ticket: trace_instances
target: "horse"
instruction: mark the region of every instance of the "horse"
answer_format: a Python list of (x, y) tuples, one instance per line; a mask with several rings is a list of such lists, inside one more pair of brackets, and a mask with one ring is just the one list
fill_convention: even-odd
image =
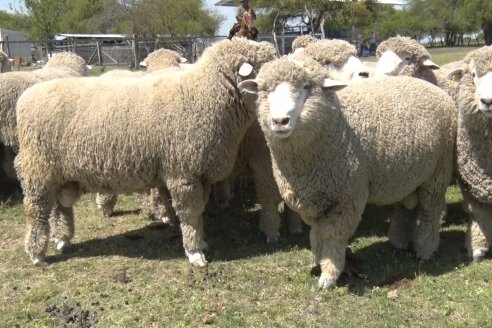
[(232, 39), (233, 36), (238, 37), (244, 37), (248, 39), (255, 40), (256, 40), (257, 36), (259, 32), (258, 31), (253, 25), (253, 20), (251, 15), (249, 12), (245, 12), (239, 25), (237, 22), (229, 32), (229, 37), (227, 38)]

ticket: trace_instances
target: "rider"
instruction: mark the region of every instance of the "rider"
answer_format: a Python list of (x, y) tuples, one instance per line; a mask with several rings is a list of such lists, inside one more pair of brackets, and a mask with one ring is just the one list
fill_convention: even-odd
[(236, 13), (235, 18), (236, 16), (236, 21), (233, 26), (229, 31), (229, 39), (231, 39), (235, 32), (239, 27), (241, 24), (242, 19), (245, 12), (249, 12), (253, 21), (254, 20), (256, 19), (256, 14), (252, 7), (249, 6), (249, 0), (240, 0), (241, 5), (236, 8)]

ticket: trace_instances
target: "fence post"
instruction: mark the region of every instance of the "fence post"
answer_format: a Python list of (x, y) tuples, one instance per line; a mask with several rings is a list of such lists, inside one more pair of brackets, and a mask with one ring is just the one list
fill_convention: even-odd
[(7, 55), (10, 59), (11, 58), (10, 49), (10, 45), (8, 37), (8, 35), (6, 35), (4, 40), (6, 41), (6, 49)]
[(132, 48), (134, 60), (134, 67), (136, 71), (138, 68), (138, 62), (137, 53), (138, 55), (137, 46), (136, 36), (137, 35), (133, 34), (132, 44)]
[(98, 65), (101, 66), (102, 66), (102, 62), (101, 49), (100, 42), (98, 41), (96, 41), (96, 45), (98, 60)]

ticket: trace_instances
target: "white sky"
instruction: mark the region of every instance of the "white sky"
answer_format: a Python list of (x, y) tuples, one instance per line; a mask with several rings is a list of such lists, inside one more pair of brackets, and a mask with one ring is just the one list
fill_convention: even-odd
[[(233, 26), (234, 21), (234, 17), (235, 7), (217, 7), (213, 5), (220, 0), (205, 0), (206, 6), (211, 9), (216, 9), (218, 12), (226, 17), (226, 21), (224, 21), (220, 27), (218, 35), (227, 35), (228, 29)], [(7, 11), (9, 10), (9, 3), (15, 6), (21, 2), (18, 0), (0, 0), (0, 10)]]

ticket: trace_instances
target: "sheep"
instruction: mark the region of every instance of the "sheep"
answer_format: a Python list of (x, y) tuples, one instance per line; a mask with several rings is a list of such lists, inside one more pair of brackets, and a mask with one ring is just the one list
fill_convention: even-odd
[(295, 53), (299, 56), (307, 55), (326, 67), (329, 71), (330, 77), (336, 80), (350, 80), (368, 78), (370, 74), (369, 68), (361, 62), (359, 58), (356, 57), (357, 53), (355, 46), (344, 40), (335, 39), (331, 40), (324, 39), (319, 41), (308, 44), (302, 51)]
[[(166, 49), (157, 49), (148, 55), (139, 65), (147, 67), (147, 71), (140, 71), (134, 72), (127, 70), (120, 69), (112, 70), (101, 75), (104, 78), (113, 78), (142, 77), (150, 73), (163, 73), (168, 74), (172, 73), (177, 74), (170, 68), (179, 68), (181, 63), (185, 63), (187, 60), (181, 56), (178, 52)], [(152, 220), (157, 220), (169, 223), (170, 221), (162, 205), (157, 190), (136, 194), (142, 204), (142, 211), (144, 216)], [(114, 213), (114, 209), (117, 202), (117, 195), (111, 194), (102, 194), (98, 193), (96, 196), (96, 205), (105, 217), (109, 217)], [(183, 71), (190, 69), (192, 67), (186, 67)]]
[(467, 54), (461, 67), (450, 73), (451, 77), (455, 76), (459, 77), (458, 92), (458, 124), (456, 150), (457, 155), (456, 168), (459, 183), (464, 199), (464, 206), (469, 215), (469, 221), (466, 236), (466, 246), (469, 257), (475, 261), (480, 261), (489, 249), (492, 242), (492, 160), (490, 156), (490, 150), (492, 146), (492, 46), (485, 46)]
[(415, 40), (408, 37), (397, 36), (388, 39), (380, 43), (376, 51), (378, 59), (378, 63), (374, 71), (374, 77), (385, 75), (401, 76), (404, 75), (422, 79), (438, 86), (443, 89), (456, 101), (457, 93), (457, 84), (450, 81), (445, 73), (439, 70), (439, 66), (431, 60), (431, 56), (425, 47), (421, 45)]
[[(444, 91), (424, 81), (407, 77), (386, 77), (356, 81), (343, 88), (343, 82), (326, 79), (326, 71), (316, 62), (285, 57), (263, 65), (255, 79), (241, 82), (238, 87), (243, 91), (258, 94), (258, 119), (267, 141), (271, 154), (275, 179), (285, 202), (300, 214), (305, 223), (311, 226), (310, 239), (315, 265), (321, 265), (320, 288), (332, 288), (343, 269), (348, 238), (355, 232), (366, 203), (389, 204), (404, 200), (413, 194), (418, 199), (419, 221), (415, 229), (414, 248), (419, 258), (428, 259), (438, 249), (439, 239), (440, 217), (445, 210), (445, 191), (452, 177), (456, 119), (447, 113), (454, 110), (454, 102)], [(411, 103), (404, 99), (412, 99)]]
[(296, 37), (293, 41), (291, 46), (292, 48), (292, 52), (295, 53), (300, 50), (304, 48), (308, 45), (312, 43), (316, 42), (319, 40), (317, 38), (309, 34), (305, 35), (303, 35)]
[(0, 73), (10, 72), (11, 70), (11, 62), (7, 55), (7, 54), (0, 50)]
[(17, 178), (13, 170), (13, 161), (18, 148), (18, 143), (16, 117), (15, 105), (19, 97), (26, 89), (35, 84), (43, 81), (61, 77), (86, 75), (87, 67), (83, 58), (71, 52), (64, 52), (55, 55), (47, 63), (44, 68), (31, 71), (16, 71), (0, 74), (0, 147), (4, 147), (4, 156), (1, 160), (0, 166), (4, 169), (7, 176), (11, 181), (16, 181)]
[(187, 62), (187, 59), (181, 56), (178, 52), (171, 50), (162, 48), (154, 51), (147, 56), (140, 64), (142, 66), (147, 67), (147, 72), (151, 72), (157, 70), (165, 68), (174, 67), (179, 67), (183, 63)]
[(109, 71), (101, 75), (101, 77), (112, 78), (137, 77), (141, 77), (146, 75), (146, 72), (156, 72), (163, 69), (176, 68), (180, 67), (180, 64), (184, 63), (187, 61), (185, 58), (181, 57), (179, 53), (175, 51), (166, 49), (158, 49), (150, 53), (141, 63), (140, 61), (140, 66), (147, 67), (147, 71), (135, 71), (135, 72), (123, 69), (117, 69)]
[(127, 193), (157, 188), (162, 196), (170, 195), (173, 208), (180, 221), (185, 253), (192, 265), (202, 267), (208, 265), (202, 250), (206, 245), (203, 236), (203, 214), (208, 198), (210, 185), (228, 176), (233, 167), (240, 141), (255, 118), (255, 111), (245, 107), (237, 85), (243, 78), (258, 70), (262, 64), (275, 58), (275, 48), (269, 43), (237, 39), (221, 41), (208, 48), (192, 70), (178, 79), (161, 75), (153, 75), (137, 79), (122, 79), (118, 81), (96, 78), (68, 78), (45, 82), (32, 87), (21, 96), (17, 104), (20, 151), (16, 159), (16, 167), (24, 194), (24, 206), (27, 219), (26, 252), (34, 265), (47, 265), (45, 260), (49, 231), (48, 218), (52, 208), (61, 215), (64, 235), (56, 236), (67, 245), (73, 235), (73, 204), (83, 192)]

